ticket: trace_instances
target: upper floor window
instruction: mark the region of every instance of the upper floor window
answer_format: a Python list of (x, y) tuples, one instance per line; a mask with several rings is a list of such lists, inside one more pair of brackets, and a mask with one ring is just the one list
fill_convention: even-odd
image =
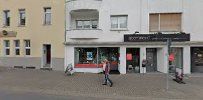
[(97, 29), (98, 27), (98, 20), (76, 20), (76, 29)]
[(127, 29), (127, 22), (128, 16), (126, 15), (117, 15), (115, 16), (111, 16), (111, 29)]
[(48, 8), (44, 8), (44, 24), (46, 25), (50, 25), (51, 23), (51, 7), (46, 7)]
[(181, 30), (181, 13), (162, 13), (160, 14), (150, 14), (149, 17), (149, 31), (152, 32), (156, 32), (160, 31), (165, 32), (180, 32)]
[(4, 54), (6, 55), (10, 55), (10, 41), (8, 40), (4, 40)]
[(5, 26), (10, 26), (10, 11), (8, 10), (4, 10), (3, 13), (3, 21), (4, 19), (3, 24)]
[(14, 40), (15, 50), (15, 55), (20, 55), (20, 40)]
[(26, 22), (26, 20), (25, 9), (19, 9), (19, 25), (20, 25), (24, 26)]
[(30, 46), (31, 48), (30, 40), (24, 40), (25, 46), (25, 55), (30, 55), (31, 53)]

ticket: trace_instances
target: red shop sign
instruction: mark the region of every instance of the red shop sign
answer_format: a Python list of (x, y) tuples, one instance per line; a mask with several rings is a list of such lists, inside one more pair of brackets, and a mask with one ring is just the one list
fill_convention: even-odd
[(127, 60), (132, 60), (132, 54), (127, 54), (126, 57)]

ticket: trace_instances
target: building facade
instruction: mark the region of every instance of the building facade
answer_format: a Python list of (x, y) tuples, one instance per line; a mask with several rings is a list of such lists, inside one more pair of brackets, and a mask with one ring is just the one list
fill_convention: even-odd
[(64, 39), (65, 28), (64, 30), (65, 20), (65, 13), (64, 15), (65, 5), (64, 7), (65, 1), (63, 0), (0, 0), (0, 58), (0, 66), (13, 67), (34, 68), (38, 69), (42, 68), (46, 68), (56, 70), (64, 70), (64, 43), (63, 45)]
[[(111, 63), (111, 70), (117, 71), (123, 74), (130, 72), (132, 68), (137, 73), (160, 72), (167, 73), (167, 69), (168, 63), (170, 63), (178, 68), (183, 69), (184, 74), (189, 74), (192, 72), (203, 72), (203, 46), (202, 33), (203, 19), (201, 18), (203, 9), (202, 7), (203, 3), (201, 0), (68, 0), (66, 3), (66, 30), (65, 53), (65, 66), (72, 64), (77, 72), (88, 72), (97, 73), (102, 71), (102, 61), (107, 58)], [(129, 41), (124, 41), (124, 36), (129, 35), (133, 36), (133, 34), (147, 35), (154, 34), (171, 34), (175, 36), (178, 34), (184, 34), (189, 32), (189, 40), (185, 41), (172, 41), (171, 47), (171, 51), (175, 59), (171, 62), (168, 62), (168, 48), (165, 41)], [(147, 64), (146, 67), (142, 67), (143, 60), (147, 60)], [(138, 40), (138, 38), (131, 37), (132, 40)], [(139, 37), (140, 40), (144, 40), (145, 37)]]

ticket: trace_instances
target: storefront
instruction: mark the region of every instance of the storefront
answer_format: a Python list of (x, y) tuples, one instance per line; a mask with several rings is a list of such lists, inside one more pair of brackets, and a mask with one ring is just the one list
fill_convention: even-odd
[(106, 59), (110, 61), (111, 69), (111, 71), (117, 71), (118, 73), (119, 56), (119, 48), (117, 47), (75, 47), (74, 50), (74, 65), (75, 67), (73, 68), (79, 69), (83, 68), (84, 69), (91, 69), (89, 68), (96, 69), (100, 69), (101, 72), (102, 65), (102, 61), (103, 63), (104, 59)]
[[(85, 43), (80, 42), (76, 43), (72, 42), (73, 43), (67, 43), (66, 45), (66, 49), (65, 64), (67, 65), (71, 63), (72, 63), (76, 72), (84, 72), (97, 73), (102, 72), (102, 61), (107, 58), (110, 62), (112, 71), (116, 71), (122, 74), (131, 73), (141, 73), (158, 72), (167, 73), (168, 60), (167, 56), (168, 52), (168, 47), (166, 41), (167, 38), (172, 38), (173, 40), (172, 46), (171, 53), (173, 53), (175, 58), (173, 62), (171, 62), (172, 64), (173, 65), (184, 70), (184, 73), (190, 73), (190, 46), (184, 41), (189, 41), (190, 37), (190, 35), (186, 34), (175, 34), (175, 36), (170, 34), (169, 35), (163, 34), (136, 34), (138, 35), (132, 34), (124, 35), (124, 42), (105, 42), (105, 44), (96, 42), (92, 43), (89, 42)], [(144, 68), (142, 65), (143, 60), (147, 60), (147, 64)]]

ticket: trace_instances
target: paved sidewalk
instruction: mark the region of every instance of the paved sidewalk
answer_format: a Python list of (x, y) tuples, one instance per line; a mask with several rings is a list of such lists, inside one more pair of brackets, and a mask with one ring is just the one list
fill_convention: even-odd
[(0, 69), (0, 88), (5, 90), (9, 90), (19, 92), (34, 92), (44, 94), (64, 95), (80, 96), (84, 96), (102, 98), (122, 99), (124, 100), (128, 99), (137, 100), (169, 100), (173, 99), (184, 100), (203, 100), (203, 77), (187, 77), (185, 81), (188, 84), (178, 84), (170, 79), (169, 84), (169, 89), (170, 90), (166, 91), (166, 75), (161, 73), (149, 74), (137, 74), (115, 75), (110, 76), (114, 83), (113, 87), (105, 86), (102, 85), (103, 79), (103, 75), (101, 74), (77, 73), (72, 76), (64, 76), (64, 72), (56, 71), (45, 71), (41, 70), (23, 69)]

